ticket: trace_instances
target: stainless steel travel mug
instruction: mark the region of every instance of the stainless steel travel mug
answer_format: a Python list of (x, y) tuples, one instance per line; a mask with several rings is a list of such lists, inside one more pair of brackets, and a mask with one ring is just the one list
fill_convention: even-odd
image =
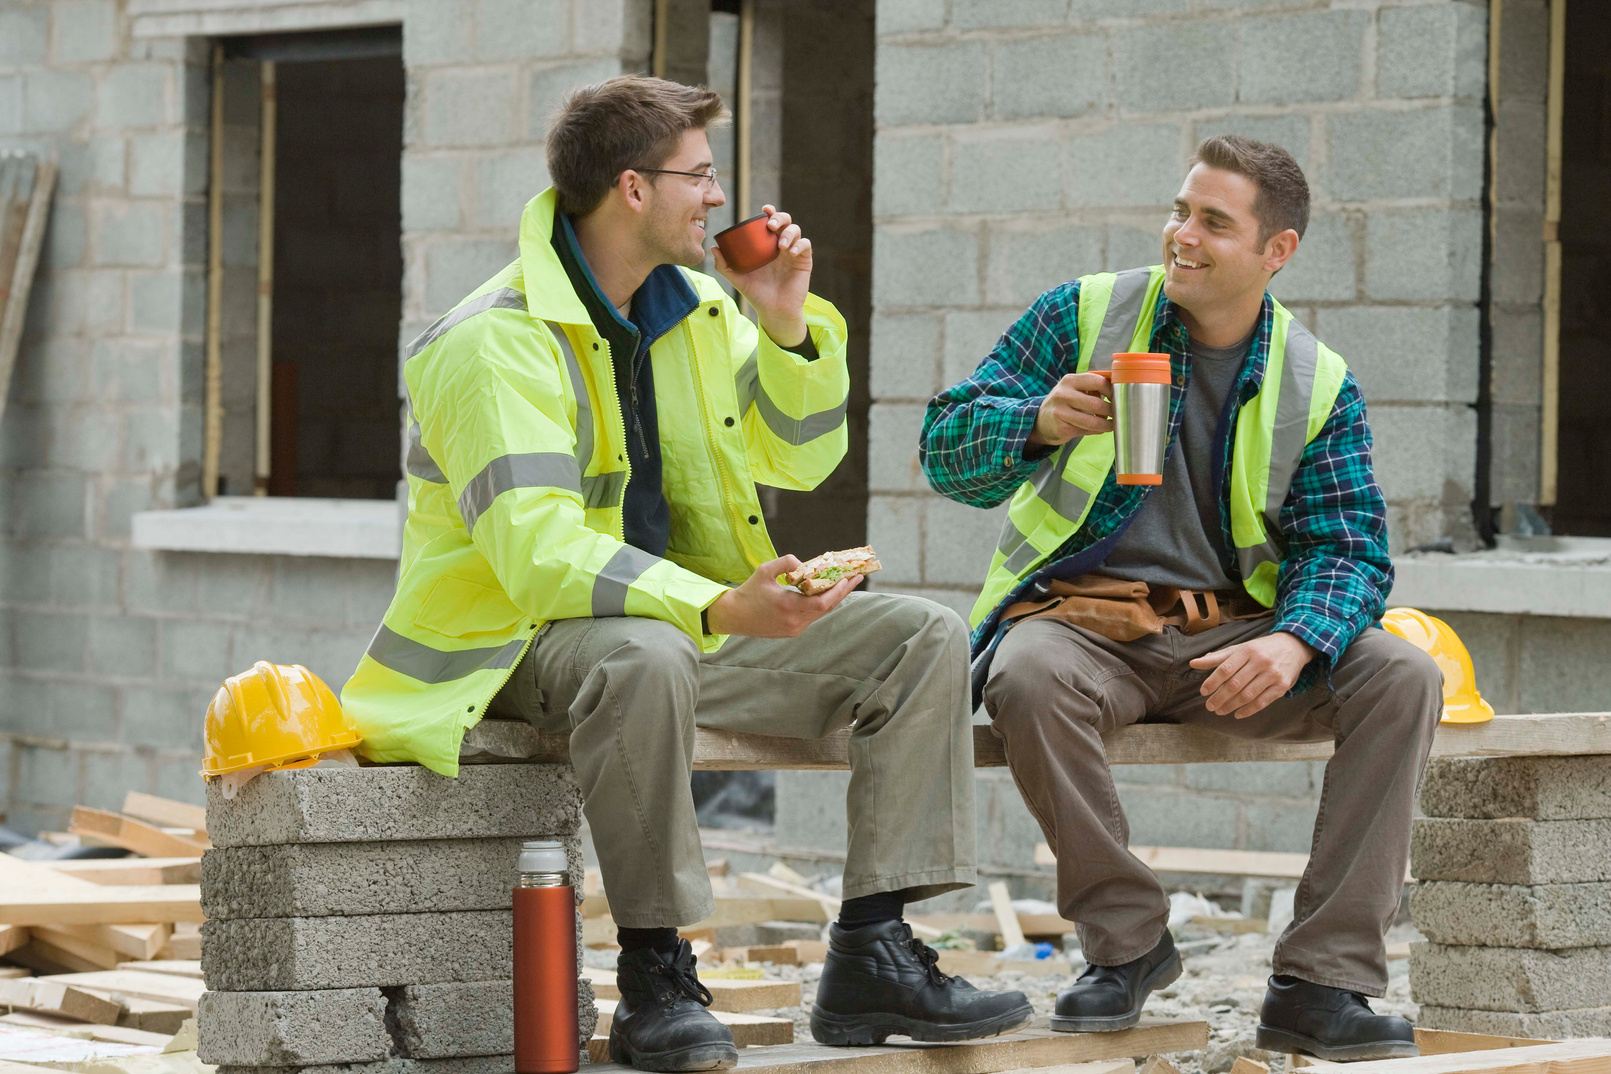
[(1171, 368), (1168, 354), (1134, 353), (1115, 353), (1110, 373), (1115, 416), (1116, 481), (1122, 485), (1161, 485), (1169, 422)]

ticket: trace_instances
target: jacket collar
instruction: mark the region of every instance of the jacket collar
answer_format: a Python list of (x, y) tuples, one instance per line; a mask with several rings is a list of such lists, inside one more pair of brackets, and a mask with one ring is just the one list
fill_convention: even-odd
[(697, 308), (699, 304), (697, 294), (677, 266), (668, 264), (655, 267), (633, 295), (630, 321), (613, 307), (597, 282), (576, 237), (571, 219), (561, 211), (555, 217), (553, 245), (594, 325), (612, 322), (621, 330), (637, 336), (639, 349), (648, 347)]
[[(1274, 300), (1267, 290), (1263, 298), (1247, 361), (1244, 366), (1240, 382), (1239, 396), (1244, 402), (1261, 390), (1267, 366), (1274, 321)], [(1178, 333), (1184, 347), (1189, 337), (1180, 319), (1176, 305), (1161, 292), (1154, 318), (1153, 336), (1155, 340), (1165, 333)]]

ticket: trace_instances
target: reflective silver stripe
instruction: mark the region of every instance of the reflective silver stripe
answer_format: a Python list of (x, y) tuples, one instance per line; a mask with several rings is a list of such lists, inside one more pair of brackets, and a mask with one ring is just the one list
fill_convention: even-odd
[(1006, 559), (1004, 566), (1015, 578), (1021, 575), (1046, 555), (1041, 552), (1026, 538), (1022, 544)]
[(740, 416), (746, 413), (756, 400), (759, 391), (758, 346), (747, 359), (735, 376), (735, 384)]
[(626, 478), (626, 471), (615, 471), (581, 478), (582, 491), (585, 507), (591, 509), (612, 507), (620, 502)]
[(848, 405), (848, 398), (832, 408), (798, 419), (792, 418), (782, 412), (765, 391), (763, 386), (755, 400), (762, 416), (772, 433), (790, 445), (800, 446), (838, 429), (844, 423)]
[(576, 459), (580, 470), (585, 471), (593, 452), (594, 437), (593, 430), (593, 416), (589, 392), (573, 348), (561, 325), (551, 321), (544, 321), (553, 335), (564, 356), (576, 402)]
[(1272, 532), (1278, 532), (1279, 512), (1285, 501), (1308, 438), (1307, 431), (1318, 361), (1318, 340), (1295, 318), (1290, 318), (1287, 330), (1276, 414), (1272, 434), (1270, 471), (1265, 508), (1267, 524)]
[(1284, 557), (1284, 550), (1274, 539), (1268, 538), (1258, 547), (1236, 549), (1239, 569), (1244, 580), (1251, 579), (1256, 569), (1264, 562), (1280, 563)]
[(503, 288), (466, 301), (437, 320), (407, 346), (405, 353), (405, 360), (413, 358), (450, 330), (467, 319), (494, 308), (505, 308), (523, 310), (527, 308), (525, 295), (515, 288)]
[(428, 482), (446, 484), (447, 479), (422, 443), (420, 425), (411, 419), (408, 430), (408, 446), (405, 462), (405, 470), (409, 475)]
[(510, 668), (517, 663), (529, 639), (519, 638), (500, 646), (451, 651), (441, 650), (404, 637), (381, 624), (367, 651), (370, 658), (391, 670), (425, 683), (436, 684), (457, 680), (482, 670)]
[(1152, 271), (1148, 268), (1138, 268), (1117, 273), (1088, 370), (1104, 370), (1112, 368), (1112, 354), (1129, 351), (1143, 311), (1141, 307), (1150, 285)]
[(651, 567), (659, 562), (659, 558), (630, 545), (623, 545), (596, 575), (591, 598), (591, 613), (593, 617), (619, 617), (625, 615), (625, 603), (629, 586)]
[(561, 453), (532, 453), (501, 456), (489, 462), (478, 475), (468, 483), (458, 499), (459, 508), (467, 529), (473, 532), (478, 519), (502, 493), (518, 488), (545, 487), (568, 489), (580, 493), (575, 457)]

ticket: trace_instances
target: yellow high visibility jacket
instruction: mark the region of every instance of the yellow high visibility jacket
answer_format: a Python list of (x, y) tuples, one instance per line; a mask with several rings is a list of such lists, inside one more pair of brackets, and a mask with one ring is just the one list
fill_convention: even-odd
[(804, 312), (818, 357), (814, 362), (779, 347), (745, 317), (712, 277), (683, 269), (700, 305), (649, 349), (660, 422), (663, 486), (672, 522), (668, 553), (661, 559), (624, 543), (622, 503), (629, 472), (625, 433), (608, 342), (596, 331), (552, 246), (556, 195), (551, 188), (529, 201), (520, 220), (519, 257), (409, 344), (403, 369), (410, 409), (407, 461), (408, 506), (397, 591), (372, 642), (342, 692), (342, 703), (363, 737), (362, 753), (376, 762), (413, 762), (456, 776), (460, 743), (544, 627), (554, 619), (631, 615), (659, 619), (677, 626), (710, 652), (725, 639), (701, 633), (701, 610), (775, 554), (762, 516), (756, 483), (807, 491), (831, 473), (847, 449), (846, 323), (832, 304), (811, 295)]

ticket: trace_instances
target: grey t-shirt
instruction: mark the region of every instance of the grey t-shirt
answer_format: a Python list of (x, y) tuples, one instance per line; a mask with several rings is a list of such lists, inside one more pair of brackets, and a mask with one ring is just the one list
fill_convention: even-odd
[(1179, 434), (1165, 462), (1162, 484), (1151, 489), (1141, 508), (1097, 573), (1109, 576), (1195, 590), (1221, 590), (1236, 586), (1223, 567), (1227, 559), (1221, 528), (1221, 509), (1212, 484), (1214, 437), (1227, 398), (1237, 381), (1252, 342), (1252, 333), (1241, 342), (1223, 349), (1192, 341), (1190, 373)]

